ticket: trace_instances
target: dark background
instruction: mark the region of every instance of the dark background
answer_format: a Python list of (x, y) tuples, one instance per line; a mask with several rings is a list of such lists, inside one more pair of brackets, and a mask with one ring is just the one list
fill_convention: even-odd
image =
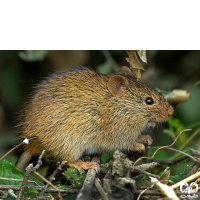
[[(80, 50), (76, 51), (0, 51), (0, 157), (3, 155), (18, 143), (17, 138), (17, 134), (14, 132), (18, 113), (27, 97), (27, 95), (32, 93), (32, 87), (41, 81), (43, 78), (56, 71), (75, 68), (81, 66), (85, 66), (103, 72), (111, 72), (117, 68), (111, 66), (130, 66), (126, 61), (127, 54), (125, 50), (114, 51), (89, 51)], [(196, 82), (200, 80), (200, 51), (157, 51), (147, 51), (147, 64), (142, 64), (146, 71), (142, 71), (143, 82), (154, 88), (158, 87), (163, 90), (184, 89), (188, 89)], [(175, 110), (174, 117), (179, 118), (181, 123), (187, 126), (200, 121), (200, 84), (192, 90), (188, 101), (175, 106)], [(173, 141), (169, 136), (163, 133), (163, 129), (167, 125), (163, 124), (153, 130), (151, 135), (154, 140), (153, 146), (158, 145), (168, 145)], [(6, 157), (11, 162), (15, 163), (19, 155), (19, 151), (17, 150)], [(186, 133), (188, 138), (194, 131)], [(112, 63), (114, 59), (116, 63)]]

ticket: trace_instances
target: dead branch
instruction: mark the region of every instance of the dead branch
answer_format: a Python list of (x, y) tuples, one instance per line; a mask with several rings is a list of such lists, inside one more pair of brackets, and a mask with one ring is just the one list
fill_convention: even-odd
[[(172, 148), (168, 147), (164, 148), (167, 149), (178, 152), (179, 153), (183, 154), (188, 157), (195, 161), (197, 161), (197, 159), (189, 154), (179, 150)], [(162, 147), (156, 146), (154, 147), (150, 147), (147, 149), (155, 148), (159, 148), (159, 149)]]
[(112, 191), (111, 186), (112, 178), (111, 169), (109, 169), (109, 170), (103, 179), (103, 186), (104, 190), (109, 197), (110, 200), (111, 198)]
[[(79, 192), (79, 189), (74, 189), (63, 187), (58, 187), (59, 191), (62, 193), (74, 194)], [(19, 191), (21, 186), (15, 185), (0, 185), (0, 190), (7, 190), (11, 189), (15, 191)], [(27, 186), (28, 188), (32, 188), (38, 191), (39, 192), (40, 192), (46, 187), (44, 186)], [(55, 193), (59, 192), (55, 189), (51, 187), (52, 188), (47, 188), (45, 191), (45, 193)]]
[(183, 150), (189, 143), (194, 137), (200, 133), (200, 129), (197, 129), (187, 140), (180, 148), (180, 150)]
[[(22, 145), (26, 143), (24, 141), (22, 142), (21, 143), (17, 145), (6, 153), (5, 155), (0, 158), (0, 161), (3, 159), (13, 151), (18, 148)], [(29, 139), (27, 140), (30, 141), (37, 138), (38, 137), (33, 137)]]
[[(189, 172), (187, 173), (187, 177), (191, 176), (191, 175), (196, 173), (200, 166), (200, 162), (196, 162), (194, 166), (193, 164), (193, 166)], [(197, 141), (198, 146), (197, 151), (200, 151), (200, 140)], [(198, 158), (200, 157), (198, 156), (197, 156)], [(189, 153), (191, 153), (190, 151)]]
[(183, 155), (181, 156), (176, 158), (172, 160), (162, 159), (152, 159), (152, 161), (157, 162), (160, 164), (167, 164), (172, 165), (177, 163), (189, 157), (185, 155)]
[(99, 179), (97, 178), (95, 178), (95, 185), (99, 192), (103, 200), (109, 200), (107, 195), (102, 187)]
[(163, 184), (155, 178), (151, 177), (150, 176), (151, 181), (154, 185), (155, 186), (166, 196), (169, 198), (173, 199), (174, 200), (179, 200), (179, 199), (176, 194), (172, 188), (164, 184)]
[[(156, 190), (147, 190), (144, 195), (160, 195), (158, 196), (163, 195), (160, 191)], [(141, 192), (145, 191), (143, 190), (135, 190), (134, 193), (136, 196), (139, 196)], [(175, 192), (177, 195), (181, 195), (182, 193), (177, 191)]]
[(32, 163), (28, 165), (26, 169), (23, 181), (21, 185), (19, 193), (17, 197), (17, 200), (21, 200), (27, 184), (29, 177), (32, 172), (33, 168), (33, 164)]
[(60, 199), (62, 199), (62, 197), (60, 193), (60, 190), (54, 185), (44, 177), (42, 175), (35, 171), (36, 172), (32, 172), (38, 176), (44, 181), (48, 184), (52, 186), (58, 193), (59, 200)]
[(45, 152), (45, 151), (44, 149), (39, 157), (38, 161), (35, 167), (33, 167), (33, 171), (37, 171), (42, 164), (42, 158)]
[(157, 166), (160, 165), (158, 162), (152, 162), (150, 163), (144, 164), (137, 166), (136, 166), (130, 170), (132, 171), (130, 172), (138, 172), (136, 171), (140, 170), (144, 171), (152, 169)]
[[(86, 200), (90, 199), (91, 194), (93, 185), (94, 183), (96, 172), (94, 169), (89, 169), (87, 173), (87, 175), (82, 187), (76, 199), (79, 200)], [(92, 162), (95, 162), (100, 163), (100, 157), (98, 156), (94, 156), (92, 160)]]
[(199, 157), (200, 155), (200, 151), (192, 149), (193, 148), (187, 148), (190, 150), (190, 154), (194, 156)]
[[(56, 174), (57, 176), (58, 171), (62, 169), (62, 168), (67, 162), (68, 161), (65, 161), (61, 162), (61, 163), (56, 169), (52, 175), (50, 176), (49, 181), (50, 182), (52, 183), (55, 179)], [(41, 192), (39, 196), (40, 197), (44, 196), (45, 192), (45, 191), (49, 186), (48, 182), (45, 187)]]
[(145, 175), (154, 177), (160, 179), (160, 176), (152, 174), (152, 173), (147, 172), (143, 170), (138, 169), (133, 171), (141, 174), (145, 174)]
[(28, 167), (26, 169), (23, 181), (21, 185), (19, 193), (17, 197), (17, 200), (21, 200), (26, 187), (28, 182), (28, 180), (32, 172), (36, 170), (41, 166), (42, 162), (42, 158), (45, 152), (45, 150), (43, 150), (43, 151), (39, 158), (36, 166), (34, 168), (32, 163), (28, 165)]
[[(164, 148), (167, 149), (178, 152), (179, 153), (183, 154), (188, 157), (195, 161), (195, 162), (199, 160), (198, 159), (192, 156), (190, 155), (192, 154), (186, 153), (177, 149), (176, 149), (169, 147)], [(151, 147), (147, 148), (149, 149), (160, 148), (158, 149), (162, 148), (158, 146), (156, 147)]]

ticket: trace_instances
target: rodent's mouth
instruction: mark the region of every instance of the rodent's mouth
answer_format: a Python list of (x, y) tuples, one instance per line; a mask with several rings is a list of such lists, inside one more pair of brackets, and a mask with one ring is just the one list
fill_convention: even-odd
[(148, 122), (148, 126), (155, 127), (156, 123), (156, 121), (154, 120), (149, 120)]

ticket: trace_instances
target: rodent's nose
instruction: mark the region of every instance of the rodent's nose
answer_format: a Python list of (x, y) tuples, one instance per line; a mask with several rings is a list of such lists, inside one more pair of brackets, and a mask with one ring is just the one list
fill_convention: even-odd
[(169, 117), (173, 114), (174, 110), (170, 104), (170, 107), (168, 108), (161, 108), (158, 116), (157, 121), (161, 121), (164, 120)]
[(168, 113), (168, 117), (169, 117), (174, 113)]
[(170, 117), (174, 112), (174, 110), (172, 106), (170, 104), (170, 108), (168, 110), (168, 117)]

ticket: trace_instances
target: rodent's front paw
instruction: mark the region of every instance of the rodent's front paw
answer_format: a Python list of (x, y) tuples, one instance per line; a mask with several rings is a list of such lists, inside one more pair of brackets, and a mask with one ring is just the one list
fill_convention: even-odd
[(139, 135), (139, 137), (137, 139), (138, 142), (150, 145), (152, 144), (153, 140), (150, 135)]
[(133, 146), (134, 150), (141, 152), (143, 152), (144, 154), (145, 150), (145, 146), (143, 144), (135, 142)]

